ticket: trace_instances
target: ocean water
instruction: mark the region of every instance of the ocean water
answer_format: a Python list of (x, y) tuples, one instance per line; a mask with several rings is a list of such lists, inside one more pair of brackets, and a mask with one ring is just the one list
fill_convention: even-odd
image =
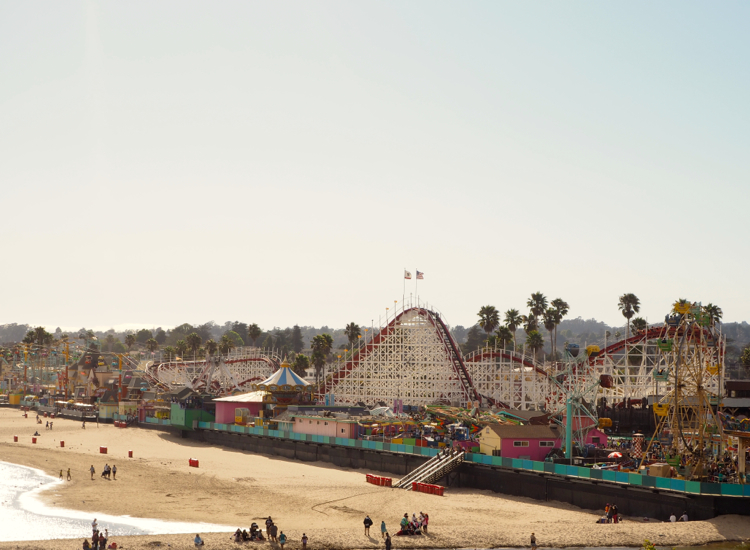
[(83, 512), (50, 507), (43, 504), (39, 497), (40, 492), (44, 490), (54, 490), (55, 485), (64, 483), (35, 469), (8, 463), (0, 462), (0, 541), (17, 541), (86, 538), (90, 539), (92, 534), (91, 523), (96, 517), (100, 531), (109, 530), (109, 536), (114, 542), (117, 536), (132, 535), (196, 533), (203, 532), (233, 532), (236, 528), (227, 526), (199, 523), (185, 523)]

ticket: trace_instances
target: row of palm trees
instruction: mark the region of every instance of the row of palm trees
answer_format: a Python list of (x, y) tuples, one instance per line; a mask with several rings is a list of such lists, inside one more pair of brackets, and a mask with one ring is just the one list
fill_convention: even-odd
[(523, 327), (527, 335), (525, 344), (527, 348), (532, 350), (535, 356), (539, 350), (543, 348), (544, 343), (539, 327), (541, 323), (550, 334), (550, 347), (553, 351), (553, 356), (557, 356), (557, 328), (569, 311), (569, 304), (561, 298), (557, 298), (549, 302), (542, 292), (534, 292), (527, 301), (528, 315), (521, 314), (519, 310), (512, 308), (504, 312), (504, 324), (501, 324), (500, 313), (495, 306), (490, 305), (481, 307), (478, 313), (480, 326), (487, 334), (488, 341), (492, 340), (491, 333), (495, 333), (495, 341), (504, 348), (513, 342), (513, 348), (517, 349), (516, 332), (518, 328)]
[[(629, 338), (631, 330), (635, 333), (644, 332), (648, 327), (648, 322), (641, 317), (637, 317), (631, 321), (635, 314), (640, 312), (640, 300), (634, 293), (626, 293), (619, 297), (618, 307), (622, 314), (626, 319), (626, 330), (627, 338)], [(705, 306), (701, 306), (701, 311), (708, 319), (709, 324), (713, 326), (723, 318), (723, 312), (719, 306), (710, 303)], [(690, 303), (688, 299), (680, 298), (674, 303), (672, 311), (677, 312), (678, 308)]]

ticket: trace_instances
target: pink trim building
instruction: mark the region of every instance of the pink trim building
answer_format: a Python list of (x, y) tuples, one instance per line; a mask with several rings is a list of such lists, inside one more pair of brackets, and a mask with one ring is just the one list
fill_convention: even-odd
[(559, 429), (544, 425), (503, 425), (489, 424), (482, 429), (479, 436), (480, 446), (480, 452), (484, 454), (509, 458), (519, 458), (539, 461), (543, 461), (546, 455), (554, 448), (560, 448), (562, 443), (562, 436)]
[(265, 392), (261, 391), (257, 391), (244, 394), (240, 394), (217, 399), (214, 400), (216, 407), (216, 411), (215, 422), (219, 424), (235, 424), (236, 409), (248, 409), (250, 418), (258, 417), (263, 407), (263, 396)]

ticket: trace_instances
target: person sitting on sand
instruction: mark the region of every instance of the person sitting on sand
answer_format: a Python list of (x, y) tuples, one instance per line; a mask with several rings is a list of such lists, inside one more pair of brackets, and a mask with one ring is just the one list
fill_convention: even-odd
[(40, 433), (37, 431), (34, 432), (36, 433), (32, 434), (36, 437), (40, 436)]
[(684, 511), (681, 517), (680, 517), (678, 521), (683, 522), (687, 522), (688, 520), (688, 516), (686, 511)]
[(242, 533), (240, 529), (238, 528), (235, 532), (233, 536), (233, 539), (235, 543), (239, 543), (242, 542)]
[(408, 516), (409, 515), (405, 513), (403, 517), (400, 522), (400, 524), (401, 530), (405, 530), (407, 527), (409, 523)]
[(250, 534), (250, 540), (255, 540), (256, 538), (256, 534), (258, 530), (258, 525), (254, 522), (251, 524), (249, 536)]
[(82, 545), (83, 550), (90, 550), (90, 545), (87, 539), (86, 538), (83, 542), (83, 547)]
[(248, 530), (243, 530), (242, 533), (242, 541), (245, 542), (250, 540), (250, 537), (247, 531)]
[(199, 535), (197, 533), (194, 539), (194, 543), (196, 547), (204, 546), (204, 542)]

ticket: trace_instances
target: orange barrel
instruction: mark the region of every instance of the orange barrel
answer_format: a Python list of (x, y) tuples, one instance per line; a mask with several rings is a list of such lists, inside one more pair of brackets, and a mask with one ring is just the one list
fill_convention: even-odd
[(128, 451), (128, 456), (129, 458), (133, 458), (133, 451), (131, 450)]
[(65, 447), (65, 443), (62, 439), (60, 442), (60, 447)]
[(32, 437), (32, 443), (35, 444), (37, 443), (37, 439), (36, 437)]
[(14, 442), (18, 442), (18, 437), (19, 436), (15, 435), (13, 437)]
[(100, 446), (100, 454), (107, 454), (107, 447)]

